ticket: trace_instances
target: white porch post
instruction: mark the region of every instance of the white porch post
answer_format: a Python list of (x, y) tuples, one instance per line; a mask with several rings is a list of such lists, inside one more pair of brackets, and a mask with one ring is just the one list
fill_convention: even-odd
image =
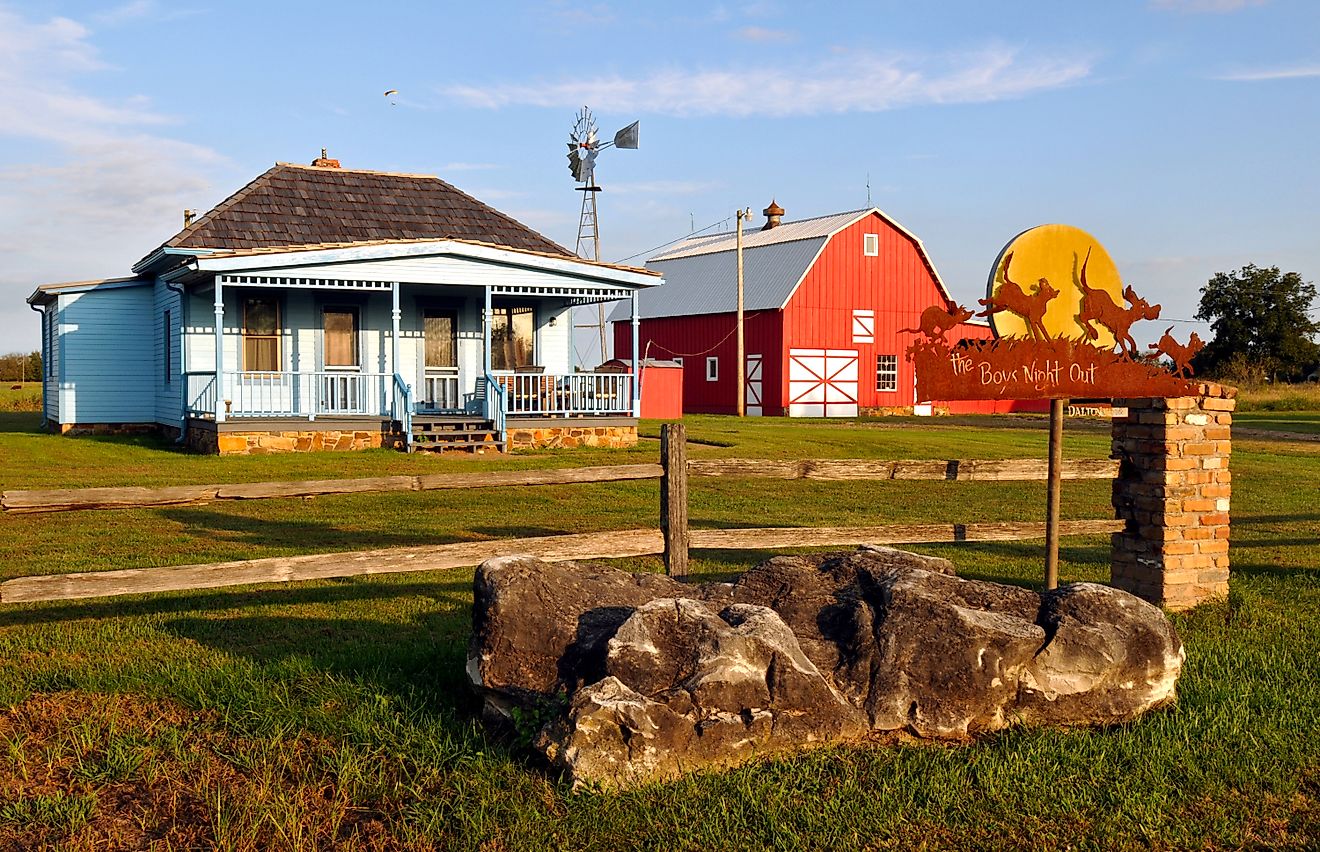
[(223, 276), (216, 275), (214, 286), (214, 324), (215, 346), (215, 409), (214, 417), (216, 424), (225, 421), (223, 332), (224, 314), (223, 287)]
[(638, 290), (633, 290), (631, 296), (631, 349), (632, 371), (632, 417), (640, 417), (641, 404), (640, 395), (639, 333)]
[(391, 282), (392, 306), (392, 346), (391, 355), (392, 373), (403, 375), (400, 363), (400, 327), (401, 323), (400, 292), (399, 282)]
[(483, 333), (483, 368), (485, 374), (489, 374), (492, 368), (491, 349), (491, 344), (493, 316), (491, 287), (487, 284), (484, 288)]

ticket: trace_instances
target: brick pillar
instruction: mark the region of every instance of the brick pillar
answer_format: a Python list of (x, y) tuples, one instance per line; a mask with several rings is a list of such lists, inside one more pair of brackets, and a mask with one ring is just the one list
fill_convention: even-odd
[(1203, 382), (1197, 397), (1114, 400), (1115, 407), (1127, 406), (1127, 417), (1115, 417), (1112, 426), (1112, 451), (1121, 464), (1112, 490), (1117, 519), (1126, 521), (1126, 530), (1112, 536), (1111, 584), (1168, 609), (1186, 609), (1208, 599), (1225, 597), (1228, 593), (1231, 475), (1229, 470), (1231, 421), (1237, 389)]

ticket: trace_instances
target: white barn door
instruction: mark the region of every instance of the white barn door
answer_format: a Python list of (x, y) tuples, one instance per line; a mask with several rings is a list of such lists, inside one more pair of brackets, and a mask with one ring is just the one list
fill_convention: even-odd
[(855, 350), (790, 349), (789, 354), (789, 416), (810, 417), (851, 417), (858, 415), (858, 354)]
[(763, 416), (762, 390), (763, 386), (762, 373), (762, 356), (758, 354), (748, 354), (746, 358), (745, 371), (745, 411), (747, 416)]

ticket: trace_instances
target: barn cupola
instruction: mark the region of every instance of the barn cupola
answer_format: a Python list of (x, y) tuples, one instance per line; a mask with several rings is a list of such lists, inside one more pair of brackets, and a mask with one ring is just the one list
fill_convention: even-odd
[(339, 160), (328, 158), (327, 153), (327, 149), (323, 147), (320, 156), (312, 161), (311, 165), (314, 167), (340, 169), (341, 165)]
[(772, 199), (771, 204), (763, 210), (763, 214), (767, 219), (766, 223), (761, 230), (768, 230), (779, 226), (785, 211)]

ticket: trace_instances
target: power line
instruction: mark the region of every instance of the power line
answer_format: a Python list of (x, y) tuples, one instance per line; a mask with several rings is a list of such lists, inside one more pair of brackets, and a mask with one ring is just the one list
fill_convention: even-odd
[(614, 261), (616, 263), (623, 263), (643, 255), (649, 254), (658, 250), (674, 244), (702, 233), (718, 226), (727, 224), (731, 219), (727, 217), (702, 228), (689, 233), (652, 248), (641, 251), (633, 255)]

